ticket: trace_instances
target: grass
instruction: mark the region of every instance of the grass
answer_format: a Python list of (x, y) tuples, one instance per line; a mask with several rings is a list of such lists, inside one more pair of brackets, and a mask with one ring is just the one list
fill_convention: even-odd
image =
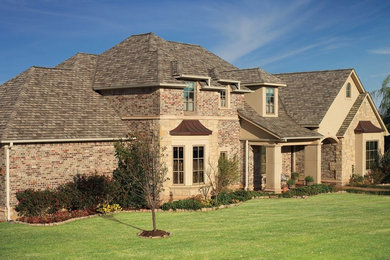
[(65, 258), (69, 259), (80, 258), (108, 258), (139, 259), (150, 258), (179, 259), (235, 259), (239, 258), (256, 259), (390, 259), (390, 197), (358, 194), (324, 194), (304, 199), (269, 199), (248, 201), (237, 207), (208, 212), (165, 212), (157, 214), (158, 228), (172, 232), (172, 237), (164, 239), (146, 239), (135, 236), (138, 231), (134, 226), (144, 229), (151, 229), (151, 218), (149, 213), (122, 213), (72, 222), (61, 226), (45, 227), (35, 227), (17, 224), (0, 223), (0, 259), (17, 259), (21, 258), (42, 259)]

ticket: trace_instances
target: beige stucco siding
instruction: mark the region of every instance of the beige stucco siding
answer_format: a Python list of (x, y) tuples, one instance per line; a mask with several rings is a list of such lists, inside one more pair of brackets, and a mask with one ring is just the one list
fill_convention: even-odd
[[(333, 137), (335, 138), (338, 131), (344, 120), (348, 114), (355, 101), (359, 95), (361, 90), (356, 84), (354, 80), (353, 81), (354, 74), (351, 74), (346, 81), (341, 89), (321, 122), (319, 127), (318, 132), (326, 137)], [(346, 97), (346, 86), (351, 83), (351, 97)]]
[(365, 142), (371, 140), (378, 140), (379, 151), (384, 152), (384, 132), (380, 133), (365, 134), (361, 134), (355, 135), (354, 130), (360, 121), (371, 121), (375, 126), (380, 127), (380, 123), (373, 110), (367, 97), (365, 99), (347, 130), (344, 136), (341, 140), (343, 149), (342, 152), (342, 182), (347, 183), (352, 173), (353, 172), (361, 175), (365, 174)]

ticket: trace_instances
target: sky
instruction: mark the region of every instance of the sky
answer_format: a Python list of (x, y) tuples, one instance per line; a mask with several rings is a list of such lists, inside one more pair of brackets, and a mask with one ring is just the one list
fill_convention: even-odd
[(173, 0), (169, 1), (71, 0), (0, 0), (0, 85), (32, 66), (52, 67), (78, 52), (100, 54), (133, 34), (153, 32), (164, 39), (200, 45), (240, 68), (260, 67), (271, 73), (276, 73), (351, 68), (355, 69), (366, 90), (371, 91), (379, 89), (386, 76), (390, 74), (390, 0), (349, 1), (315, 0), (281, 0), (263, 1), (257, 0), (215, 1), (197, 1)]

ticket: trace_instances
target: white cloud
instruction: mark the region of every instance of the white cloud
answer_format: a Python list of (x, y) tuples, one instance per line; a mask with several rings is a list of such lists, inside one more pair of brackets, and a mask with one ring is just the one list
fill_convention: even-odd
[(385, 48), (375, 49), (369, 50), (369, 52), (375, 54), (390, 55), (390, 46), (389, 48)]
[[(221, 56), (231, 62), (233, 62), (257, 49), (273, 42), (288, 33), (292, 33), (312, 16), (317, 10), (316, 8), (312, 9), (306, 9), (308, 1), (296, 1), (287, 6), (268, 5), (264, 4), (263, 6), (254, 8), (257, 12), (252, 11), (250, 6), (246, 6), (244, 11), (235, 5), (235, 10), (227, 10), (222, 13), (229, 13), (229, 15), (223, 19), (223, 23), (219, 23), (217, 28), (225, 37), (224, 42), (214, 50)], [(303, 12), (302, 8), (306, 8)]]

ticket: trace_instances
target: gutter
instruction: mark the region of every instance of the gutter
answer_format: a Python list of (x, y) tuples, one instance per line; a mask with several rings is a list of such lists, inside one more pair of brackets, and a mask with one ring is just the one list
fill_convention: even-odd
[(6, 157), (6, 199), (7, 217), (7, 221), (11, 221), (11, 217), (10, 198), (10, 151), (13, 146), (13, 144), (11, 141), (8, 146), (7, 144), (5, 147)]
[(16, 140), (6, 140), (0, 141), (0, 144), (7, 144), (26, 143), (51, 143), (70, 142), (85, 142), (104, 141), (120, 141), (118, 140), (127, 139), (124, 137), (122, 138), (86, 138), (66, 139), (36, 139)]

